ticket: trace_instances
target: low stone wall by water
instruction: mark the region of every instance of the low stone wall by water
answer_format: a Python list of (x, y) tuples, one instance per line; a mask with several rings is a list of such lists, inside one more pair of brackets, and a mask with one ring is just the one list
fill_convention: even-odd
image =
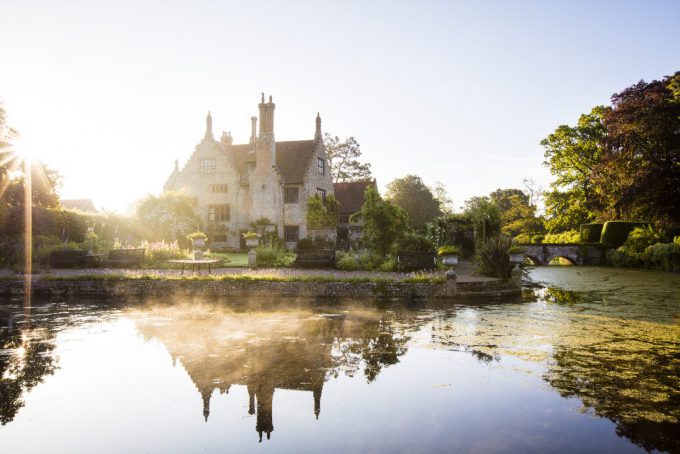
[[(361, 298), (394, 298), (403, 299), (426, 298), (448, 298), (478, 296), (487, 297), (497, 297), (521, 294), (521, 289), (513, 283), (503, 281), (463, 282), (451, 285), (443, 284), (400, 282), (311, 282), (299, 281), (281, 282), (250, 280), (209, 280), (157, 279), (83, 280), (35, 279), (32, 284), (32, 294), (50, 296), (145, 296), (162, 298), (169, 295), (180, 296), (279, 296)], [(0, 280), (0, 295), (23, 295), (25, 291), (24, 281), (18, 280)]]

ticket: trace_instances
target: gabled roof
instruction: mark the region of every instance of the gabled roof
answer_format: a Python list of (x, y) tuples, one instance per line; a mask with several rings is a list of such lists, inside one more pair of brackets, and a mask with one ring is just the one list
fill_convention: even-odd
[(364, 200), (364, 193), (367, 187), (375, 185), (375, 181), (362, 181), (360, 182), (356, 182), (334, 183), (334, 194), (336, 199), (340, 204), (340, 212), (346, 214), (353, 214), (360, 210)]
[(316, 140), (302, 140), (300, 141), (294, 141), (276, 142), (276, 163), (283, 178), (286, 183), (302, 183), (307, 169), (316, 149)]
[(254, 144), (243, 144), (226, 146), (221, 144), (225, 151), (230, 150), (226, 153), (230, 153), (237, 171), (242, 174), (246, 171), (248, 161), (251, 156), (251, 152), (254, 152), (255, 148)]
[(63, 199), (59, 201), (63, 207), (70, 209), (76, 209), (85, 212), (91, 212), (96, 213), (97, 211), (91, 199)]

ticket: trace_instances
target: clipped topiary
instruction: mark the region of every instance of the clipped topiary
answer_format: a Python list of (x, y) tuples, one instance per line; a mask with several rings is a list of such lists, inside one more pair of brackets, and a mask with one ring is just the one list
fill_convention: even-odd
[(644, 222), (609, 221), (608, 221), (604, 223), (600, 239), (600, 241), (607, 249), (614, 249), (618, 248), (624, 244), (629, 234), (634, 228), (639, 227), (645, 228), (645, 227), (650, 226), (650, 223)]
[(582, 224), (580, 227), (580, 241), (586, 243), (595, 243), (599, 242), (602, 232), (604, 224), (602, 223), (591, 223), (587, 224)]

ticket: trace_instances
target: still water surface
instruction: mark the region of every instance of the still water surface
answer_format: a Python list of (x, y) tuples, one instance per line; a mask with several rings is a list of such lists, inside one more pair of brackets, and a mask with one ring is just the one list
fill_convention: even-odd
[(547, 267), (534, 269), (523, 298), (504, 302), (455, 304), (397, 303), (336, 303), (295, 300), (263, 301), (150, 300), (142, 301), (35, 301), (28, 312), (21, 300), (0, 300), (0, 453), (11, 452), (401, 452), (635, 452), (649, 450), (680, 452), (680, 275), (598, 268)]

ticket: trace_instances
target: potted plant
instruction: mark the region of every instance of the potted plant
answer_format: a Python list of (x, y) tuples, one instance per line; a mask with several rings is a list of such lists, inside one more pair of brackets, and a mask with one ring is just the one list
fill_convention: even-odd
[(438, 254), (442, 259), (442, 263), (448, 266), (457, 265), (459, 261), (459, 257), (461, 250), (459, 246), (455, 245), (446, 245), (438, 248)]
[(246, 241), (246, 246), (250, 248), (253, 248), (258, 246), (259, 242), (259, 236), (256, 232), (252, 231), (249, 231), (245, 233), (244, 232), (243, 237)]
[(191, 242), (192, 240), (192, 245), (195, 249), (196, 248), (204, 247), (206, 243), (207, 237), (208, 236), (204, 233), (199, 231), (187, 235), (187, 237)]
[(511, 263), (515, 264), (519, 264), (523, 262), (525, 257), (525, 251), (522, 247), (518, 246), (520, 245), (512, 244), (508, 250), (509, 255)]

